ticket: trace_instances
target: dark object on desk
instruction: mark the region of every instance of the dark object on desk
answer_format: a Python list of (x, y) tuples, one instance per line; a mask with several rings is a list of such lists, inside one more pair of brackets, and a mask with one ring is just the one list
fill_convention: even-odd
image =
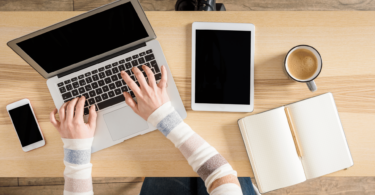
[(221, 3), (216, 3), (216, 0), (177, 0), (176, 4), (175, 5), (175, 10), (178, 11), (226, 11), (225, 6)]

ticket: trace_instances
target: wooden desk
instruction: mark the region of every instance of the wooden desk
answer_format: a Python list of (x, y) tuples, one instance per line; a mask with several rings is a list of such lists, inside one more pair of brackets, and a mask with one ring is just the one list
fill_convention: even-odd
[[(237, 124), (239, 118), (327, 92), (333, 92), (354, 161), (354, 166), (345, 171), (340, 171), (329, 176), (375, 176), (375, 19), (375, 12), (193, 12), (147, 12), (148, 17), (157, 35), (169, 64), (188, 113), (186, 122), (200, 135), (218, 150), (230, 163), (240, 176), (253, 176)], [(49, 122), (48, 116), (54, 105), (46, 85), (46, 81), (10, 49), (5, 44), (10, 40), (76, 15), (82, 12), (1, 12), (0, 17), (0, 165), (0, 177), (62, 177), (64, 168), (62, 142), (58, 133)], [(191, 24), (195, 21), (252, 23), (256, 26), (255, 45), (255, 112), (249, 113), (192, 112), (190, 107), (191, 59)], [(197, 176), (180, 153), (158, 130), (132, 139), (120, 144), (96, 153), (92, 155), (93, 176), (98, 177), (137, 176)], [(316, 82), (319, 90), (314, 93), (309, 92), (306, 85), (288, 80), (282, 69), (284, 56), (289, 49), (298, 44), (309, 44), (318, 49), (323, 59), (323, 70)], [(25, 97), (31, 100), (47, 143), (45, 147), (26, 153), (22, 151), (15, 132), (6, 111), (5, 105)]]

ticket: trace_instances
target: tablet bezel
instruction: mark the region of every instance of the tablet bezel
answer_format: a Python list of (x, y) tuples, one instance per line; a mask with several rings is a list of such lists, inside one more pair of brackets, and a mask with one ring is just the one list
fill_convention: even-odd
[[(254, 108), (254, 59), (255, 27), (253, 24), (245, 23), (224, 23), (202, 22), (194, 22), (192, 25), (192, 60), (191, 95), (191, 106), (192, 110), (197, 111), (213, 111), (236, 112), (252, 112)], [(251, 31), (251, 36), (250, 66), (250, 104), (246, 105), (247, 104), (219, 104), (199, 103), (195, 103), (195, 68), (196, 34), (196, 30), (221, 30), (244, 31)]]

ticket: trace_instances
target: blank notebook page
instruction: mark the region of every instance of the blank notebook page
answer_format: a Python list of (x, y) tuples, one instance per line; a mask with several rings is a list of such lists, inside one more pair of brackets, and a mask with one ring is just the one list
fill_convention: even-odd
[(290, 110), (301, 145), (303, 154), (302, 161), (307, 179), (315, 178), (324, 175), (344, 169), (353, 165), (353, 163), (337, 110), (333, 97), (331, 93), (327, 93), (319, 96), (298, 102), (286, 106), (290, 109)]
[(250, 155), (252, 155), (252, 166), (254, 171), (258, 177), (258, 184), (262, 192), (265, 192), (293, 185), (302, 182), (306, 180), (301, 162), (297, 154), (296, 150), (286, 116), (285, 114), (284, 107), (276, 109), (244, 118), (243, 121), (247, 135), (246, 136), (248, 140), (249, 150)]

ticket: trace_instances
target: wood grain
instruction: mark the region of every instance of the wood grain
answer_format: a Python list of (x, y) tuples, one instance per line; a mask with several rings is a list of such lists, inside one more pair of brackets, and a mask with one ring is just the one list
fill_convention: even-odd
[[(50, 194), (57, 195), (62, 195), (64, 190), (64, 185), (46, 185), (42, 186), (28, 186), (6, 187), (0, 187), (0, 195), (20, 195), (18, 194), (27, 195), (52, 195)], [(134, 183), (107, 183), (93, 184), (93, 189), (96, 195), (139, 195), (143, 182), (136, 182)]]
[[(310, 11), (330, 11), (337, 10), (335, 11), (354, 10), (375, 10), (375, 0), (329, 0), (331, 1), (323, 0), (277, 0), (279, 1), (271, 0), (217, 0), (218, 3), (223, 3), (228, 11)], [(140, 0), (142, 6), (145, 11), (173, 11), (175, 6), (176, 0)], [(111, 0), (74, 0), (74, 11), (87, 11), (113, 1)]]
[[(332, 92), (337, 104), (340, 116), (354, 161), (354, 166), (347, 170), (334, 173), (328, 176), (375, 176), (375, 143), (373, 139), (375, 135), (375, 71), (373, 50), (375, 50), (375, 19), (375, 12), (209, 12), (146, 12), (148, 17), (156, 33), (172, 72), (182, 99), (188, 112), (187, 123), (201, 136), (221, 153), (238, 172), (239, 176), (249, 176), (253, 175), (236, 121), (240, 118), (323, 93)], [(48, 121), (48, 114), (54, 107), (51, 97), (46, 86), (46, 81), (32, 69), (18, 56), (5, 45), (7, 41), (75, 15), (81, 12), (25, 12), (13, 13), (0, 13), (0, 107), (4, 108), (7, 104), (26, 97), (31, 100), (47, 142), (46, 146), (27, 153), (23, 152), (5, 109), (0, 109), (0, 175), (4, 177), (61, 177), (64, 169), (62, 143), (58, 133)], [(255, 111), (250, 113), (193, 112), (190, 107), (191, 47), (191, 24), (196, 21), (253, 23), (256, 27), (255, 58)], [(188, 176), (197, 176), (177, 149), (158, 130), (145, 135), (136, 137), (92, 155), (93, 177)], [(323, 71), (316, 81), (318, 88), (317, 92), (311, 93), (305, 85), (288, 79), (282, 68), (283, 58), (288, 50), (297, 44), (308, 44), (314, 46), (321, 53), (323, 60)]]
[(73, 0), (0, 0), (0, 11), (73, 11)]

